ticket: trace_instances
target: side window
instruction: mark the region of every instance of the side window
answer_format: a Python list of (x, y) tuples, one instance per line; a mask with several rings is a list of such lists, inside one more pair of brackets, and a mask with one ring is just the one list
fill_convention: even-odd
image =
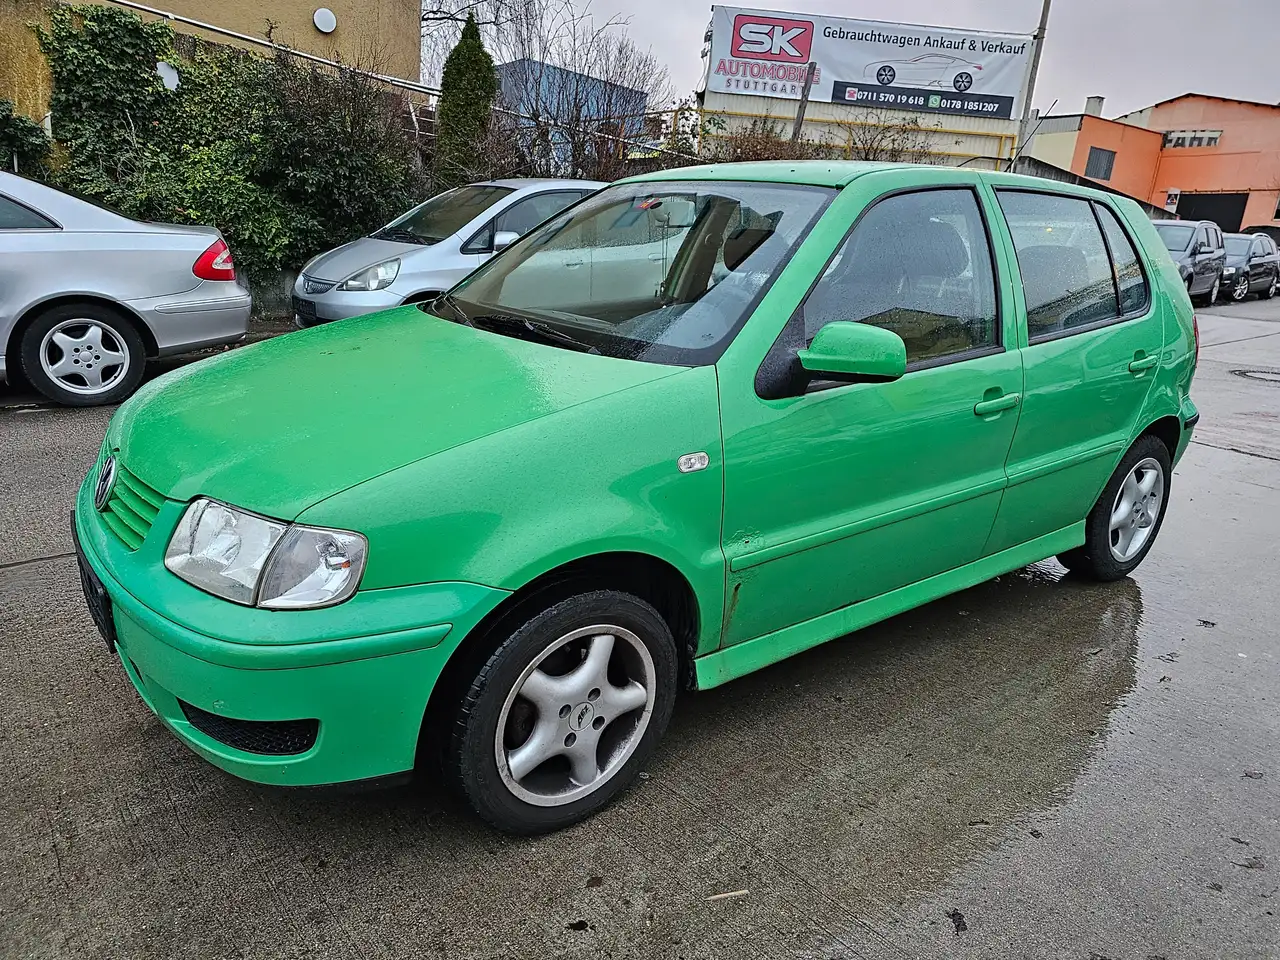
[(0, 230), (57, 229), (54, 224), (32, 210), (5, 197), (0, 196)]
[(1117, 300), (1112, 268), (1099, 226), (1088, 201), (1067, 196), (998, 190), (998, 197), (1013, 239), (1026, 300), (1029, 337), (1032, 342), (1059, 336), (1081, 327), (1118, 317)]
[(1250, 256), (1265, 256), (1267, 253), (1266, 245), (1262, 237), (1257, 237), (1253, 242), (1250, 252)]
[(1127, 315), (1144, 309), (1149, 301), (1147, 283), (1135, 248), (1114, 212), (1105, 205), (1096, 205), (1114, 266), (1120, 301), (1120, 314)]
[(578, 200), (581, 196), (580, 192), (563, 191), (536, 195), (526, 198), (514, 204), (496, 217), (495, 226), (496, 231), (508, 231), (523, 235), (536, 226)]
[(857, 320), (897, 332), (906, 344), (908, 364), (936, 360), (1000, 345), (991, 253), (980, 209), (974, 193), (967, 189), (944, 189), (897, 195), (882, 200), (864, 214), (803, 304), (806, 344), (825, 323)]
[(1215, 251), (1223, 249), (1224, 244), (1224, 240), (1220, 230), (1216, 227), (1211, 227), (1210, 230), (1213, 246)]
[(1197, 230), (1195, 238), (1195, 244), (1207, 247), (1212, 247), (1212, 242), (1208, 231), (1206, 227), (1202, 225)]

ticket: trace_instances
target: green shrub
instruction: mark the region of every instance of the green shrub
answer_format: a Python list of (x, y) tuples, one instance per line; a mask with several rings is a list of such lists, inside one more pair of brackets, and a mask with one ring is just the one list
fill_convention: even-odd
[[(231, 244), (238, 264), (252, 277), (301, 266), (312, 255), (369, 232), (426, 195), (415, 145), (404, 128), (399, 100), (381, 84), (354, 70), (315, 67), (284, 51), (267, 59), (236, 49), (198, 42), (192, 57), (176, 56), (167, 24), (147, 23), (117, 8), (89, 6), (57, 9), (40, 39), (54, 77), (54, 132), (67, 160), (56, 173), (58, 185), (136, 218), (217, 225)], [(168, 92), (155, 74), (156, 61), (165, 59), (179, 69), (179, 88)]]
[(42, 127), (27, 117), (15, 114), (13, 102), (0, 99), (0, 168), (9, 171), (15, 170), (27, 176), (43, 176), (50, 153), (50, 140)]
[(474, 16), (469, 13), (458, 43), (447, 57), (443, 68), (437, 117), (434, 168), (435, 182), (443, 189), (470, 181), (477, 159), (477, 148), (485, 139), (497, 90), (497, 80), (493, 59), (485, 49)]

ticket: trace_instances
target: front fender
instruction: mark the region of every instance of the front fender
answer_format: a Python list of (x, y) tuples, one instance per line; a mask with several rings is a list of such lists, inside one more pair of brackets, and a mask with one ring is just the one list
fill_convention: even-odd
[[(635, 551), (662, 559), (684, 574), (697, 596), (704, 633), (698, 649), (715, 644), (723, 607), (724, 565), (721, 543), (723, 481), (717, 383), (713, 367), (693, 368), (543, 417), (453, 448), (353, 487), (303, 512), (299, 522), (359, 530), (370, 540), (369, 558), (361, 590), (457, 580), (513, 591), (567, 562), (602, 553)], [(686, 474), (676, 468), (679, 456), (705, 451), (707, 468)]]

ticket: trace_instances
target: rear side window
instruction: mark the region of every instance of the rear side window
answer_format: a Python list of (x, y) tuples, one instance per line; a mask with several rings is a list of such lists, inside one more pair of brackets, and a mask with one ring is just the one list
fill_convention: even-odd
[(55, 229), (55, 224), (28, 208), (0, 195), (0, 230)]
[(1116, 281), (1119, 294), (1121, 316), (1143, 311), (1149, 302), (1148, 286), (1135, 247), (1113, 211), (1099, 203), (1096, 207), (1115, 269)]
[(806, 343), (826, 324), (835, 321), (857, 321), (885, 328), (897, 333), (906, 343), (908, 364), (944, 360), (1000, 345), (991, 254), (984, 223), (975, 195), (968, 189), (942, 189), (890, 196), (869, 209), (846, 239), (803, 305)]
[(496, 230), (514, 232), (522, 236), (533, 228), (580, 199), (582, 193), (562, 191), (558, 192), (540, 194), (521, 200), (498, 216), (496, 220)]
[(1058, 337), (1081, 328), (1118, 317), (1115, 281), (1105, 242), (1089, 201), (1058, 195), (998, 190), (999, 200), (1013, 239), (1026, 300), (1028, 329), (1031, 342)]

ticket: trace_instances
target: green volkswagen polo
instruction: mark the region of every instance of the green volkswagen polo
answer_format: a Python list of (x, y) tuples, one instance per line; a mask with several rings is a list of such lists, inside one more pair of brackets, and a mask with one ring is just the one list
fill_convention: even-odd
[(550, 219), (439, 299), (259, 343), (160, 377), (119, 409), (76, 501), (74, 524), (86, 597), (95, 621), (141, 698), (176, 736), (216, 766), (245, 779), (286, 786), (397, 779), (421, 768), (448, 779), (489, 823), (516, 834), (555, 830), (599, 810), (638, 776), (667, 726), (678, 691), (707, 689), (930, 600), (1048, 557), (1096, 581), (1125, 577), (1151, 550), (1167, 509), (1172, 471), (1198, 417), (1189, 395), (1198, 346), (1192, 309), (1177, 270), (1140, 208), (1124, 198), (1054, 182), (955, 168), (815, 162), (688, 167), (618, 182)]

